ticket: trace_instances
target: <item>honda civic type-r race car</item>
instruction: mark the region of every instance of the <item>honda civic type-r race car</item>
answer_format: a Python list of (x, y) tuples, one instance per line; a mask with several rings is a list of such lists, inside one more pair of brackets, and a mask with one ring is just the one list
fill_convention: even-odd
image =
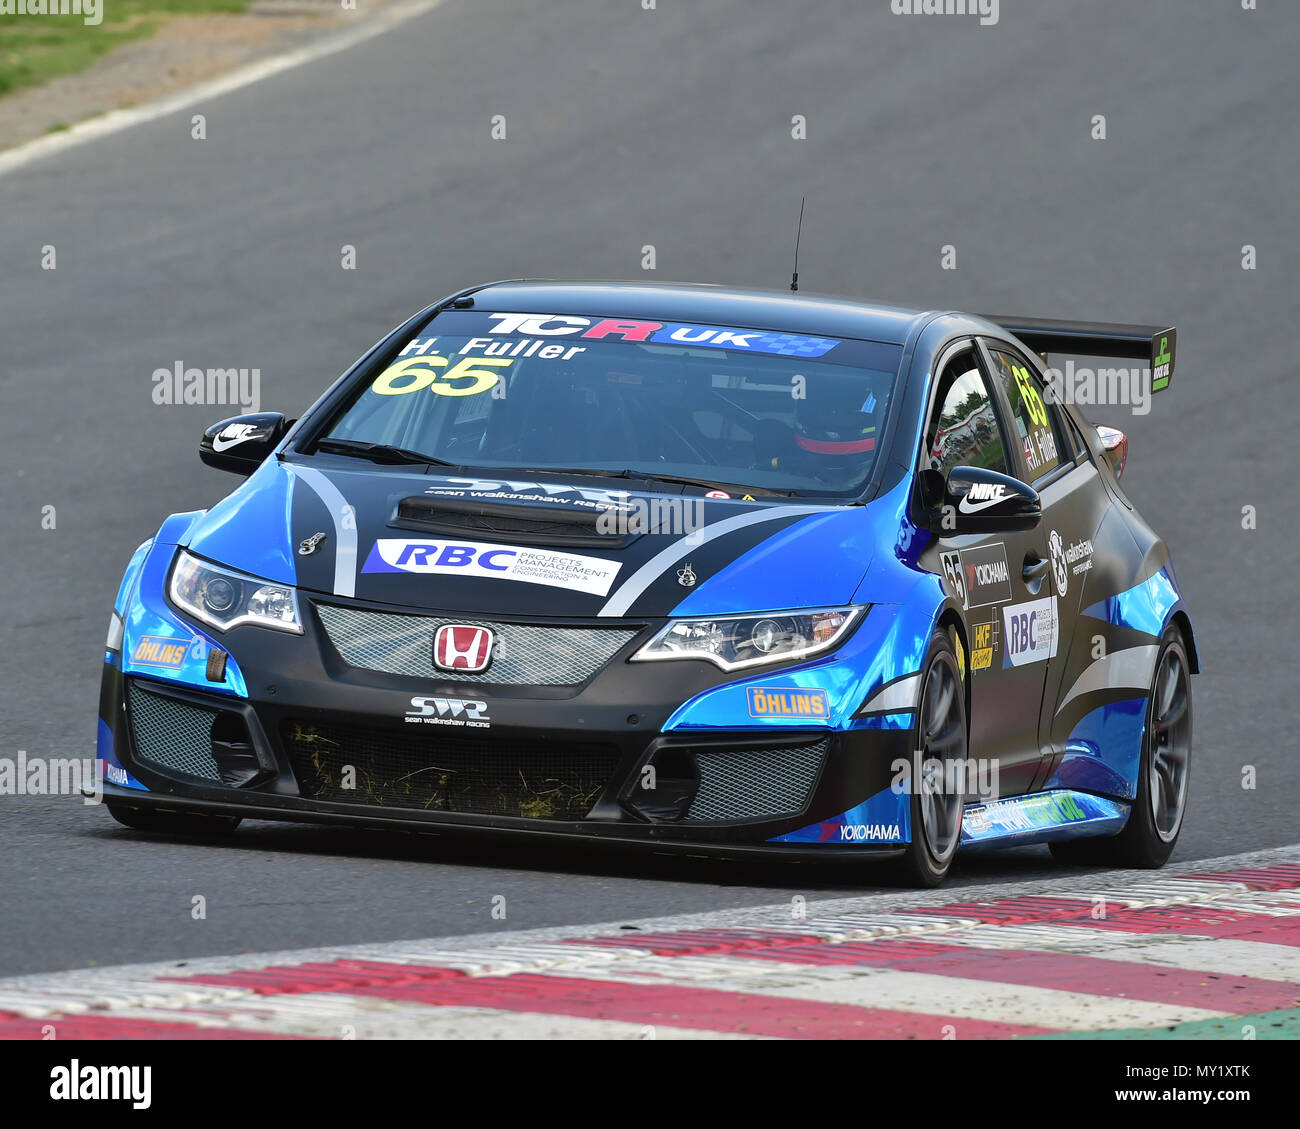
[(1157, 867), (1172, 853), (1187, 803), (1195, 642), (1167, 548), (1120, 489), (1127, 437), (1083, 421), (1039, 363), (1048, 352), (1141, 358), (1156, 392), (1172, 379), (1174, 329), (966, 316), (767, 291), (519, 280), (468, 289), (420, 312), (371, 349), (297, 421), (262, 412), (208, 427), (199, 456), (247, 480), (209, 511), (174, 514), (132, 556), (116, 599), (104, 660), (97, 747), (109, 812), (131, 828), (175, 832), (228, 831), (244, 817), (627, 843), (775, 857), (879, 859), (920, 885), (940, 882), (959, 849), (1047, 842), (1058, 857)]

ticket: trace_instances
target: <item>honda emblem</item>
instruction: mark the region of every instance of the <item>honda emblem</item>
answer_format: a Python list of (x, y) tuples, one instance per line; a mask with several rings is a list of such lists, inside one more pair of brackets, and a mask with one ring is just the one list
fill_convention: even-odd
[(493, 632), (487, 628), (468, 625), (448, 624), (439, 627), (434, 635), (433, 656), (434, 665), (438, 670), (477, 673), (485, 671), (491, 662), (494, 640)]

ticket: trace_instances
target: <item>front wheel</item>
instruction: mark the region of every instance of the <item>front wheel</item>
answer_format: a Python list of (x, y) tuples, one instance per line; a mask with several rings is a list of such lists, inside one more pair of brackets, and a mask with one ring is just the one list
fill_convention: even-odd
[(1052, 855), (1059, 861), (1071, 863), (1104, 863), (1122, 867), (1151, 869), (1161, 867), (1171, 855), (1180, 833), (1187, 805), (1192, 739), (1192, 710), (1189, 661), (1180, 629), (1172, 625), (1163, 637), (1156, 662), (1146, 716), (1135, 800), (1128, 822), (1118, 836), (1051, 843)]
[(946, 876), (958, 849), (965, 795), (952, 785), (964, 777), (947, 769), (951, 762), (966, 762), (968, 738), (966, 719), (964, 679), (949, 635), (940, 628), (931, 637), (919, 700), (912, 749), (919, 753), (920, 772), (914, 771), (908, 776), (911, 838), (906, 855), (892, 864), (892, 875), (911, 886), (937, 887)]

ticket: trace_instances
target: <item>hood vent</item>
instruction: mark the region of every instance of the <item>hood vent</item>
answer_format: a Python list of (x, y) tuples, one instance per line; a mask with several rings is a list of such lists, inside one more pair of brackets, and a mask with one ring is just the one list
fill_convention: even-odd
[(466, 539), (503, 539), (523, 544), (621, 549), (638, 539), (640, 532), (618, 531), (619, 523), (613, 523), (615, 531), (607, 533), (600, 530), (600, 518), (607, 511), (595, 508), (572, 509), (553, 503), (507, 503), (422, 495), (399, 500), (391, 525)]

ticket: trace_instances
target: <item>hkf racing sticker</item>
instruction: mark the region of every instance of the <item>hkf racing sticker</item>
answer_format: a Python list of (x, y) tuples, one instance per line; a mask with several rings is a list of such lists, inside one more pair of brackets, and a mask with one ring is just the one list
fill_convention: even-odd
[(603, 596), (607, 594), (622, 564), (604, 559), (552, 551), (474, 542), (421, 541), (402, 539), (381, 539), (376, 541), (362, 569), (362, 573), (403, 572), (421, 574), (470, 576), (545, 585)]
[(970, 663), (973, 672), (990, 668), (998, 645), (998, 622), (996, 618), (989, 622), (973, 624)]
[(779, 717), (824, 720), (829, 716), (829, 704), (827, 692), (822, 689), (748, 687), (747, 691), (749, 715), (757, 718)]
[(1004, 666), (1023, 666), (1055, 657), (1057, 651), (1058, 633), (1057, 598), (1053, 596), (1044, 599), (1003, 607), (1004, 639)]

